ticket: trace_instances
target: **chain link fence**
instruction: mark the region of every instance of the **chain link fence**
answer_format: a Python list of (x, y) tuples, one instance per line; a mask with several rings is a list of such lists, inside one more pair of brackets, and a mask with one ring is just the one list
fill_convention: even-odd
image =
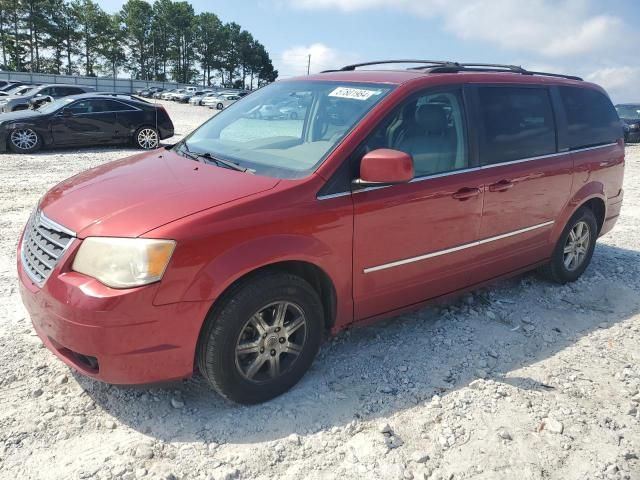
[(18, 81), (31, 84), (74, 84), (94, 87), (98, 91), (124, 93), (133, 93), (138, 90), (153, 87), (158, 87), (166, 89), (178, 88), (182, 88), (190, 85), (173, 82), (150, 81), (118, 78), (92, 77), (72, 75), (62, 75), (24, 72), (6, 72), (0, 72), (0, 80), (14, 81)]

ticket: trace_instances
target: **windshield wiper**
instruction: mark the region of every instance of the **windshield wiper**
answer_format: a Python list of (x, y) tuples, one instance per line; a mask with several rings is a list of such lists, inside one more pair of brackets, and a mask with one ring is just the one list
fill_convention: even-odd
[(238, 164), (221, 158), (215, 157), (209, 152), (199, 153), (190, 152), (191, 154), (208, 161), (213, 162), (221, 166), (229, 168), (237, 171), (246, 172), (248, 171), (248, 169), (239, 165)]
[(179, 147), (179, 151), (189, 158), (198, 161), (213, 162), (219, 166), (231, 169), (238, 171), (245, 172), (250, 170), (241, 166), (236, 163), (220, 158), (213, 156), (211, 153), (207, 152), (200, 153), (191, 151), (184, 141)]

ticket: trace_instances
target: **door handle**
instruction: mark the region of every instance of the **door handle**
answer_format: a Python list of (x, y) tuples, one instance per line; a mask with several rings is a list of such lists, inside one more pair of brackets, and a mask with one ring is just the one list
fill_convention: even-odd
[(514, 183), (508, 180), (504, 179), (496, 183), (489, 185), (489, 191), (492, 192), (502, 192), (506, 191), (510, 189), (514, 186)]
[(462, 188), (451, 195), (453, 198), (462, 201), (464, 201), (474, 197), (477, 197), (481, 192), (479, 188), (472, 188), (466, 187)]

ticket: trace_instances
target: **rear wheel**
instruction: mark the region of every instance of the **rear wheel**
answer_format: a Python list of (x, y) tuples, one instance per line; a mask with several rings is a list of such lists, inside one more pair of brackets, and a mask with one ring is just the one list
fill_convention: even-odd
[(155, 128), (149, 127), (140, 127), (136, 132), (134, 136), (134, 140), (137, 147), (145, 150), (149, 150), (153, 149), (158, 148), (159, 144), (159, 136), (158, 132)]
[(31, 153), (39, 150), (42, 144), (42, 140), (39, 134), (32, 129), (28, 128), (16, 129), (10, 132), (9, 137), (9, 146), (12, 151), (18, 153)]
[(540, 270), (544, 277), (555, 282), (562, 284), (575, 281), (581, 276), (588, 266), (593, 254), (598, 233), (597, 221), (591, 209), (582, 206), (574, 215), (567, 224), (561, 235), (555, 248), (551, 259), (548, 264), (544, 265)]
[(209, 314), (199, 340), (197, 359), (199, 369), (214, 389), (227, 399), (240, 403), (249, 404), (264, 402), (285, 392), (299, 381), (311, 364), (318, 350), (322, 336), (323, 316), (322, 304), (315, 290), (304, 280), (294, 275), (276, 272), (264, 272), (236, 285)]

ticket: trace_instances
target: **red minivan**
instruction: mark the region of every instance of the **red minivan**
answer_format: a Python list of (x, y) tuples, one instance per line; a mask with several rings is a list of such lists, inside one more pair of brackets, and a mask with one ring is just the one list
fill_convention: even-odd
[[(139, 384), (189, 377), (197, 368), (221, 395), (238, 403), (266, 401), (292, 387), (310, 366), (325, 334), (419, 307), (427, 301), (477, 287), (491, 281), (537, 268), (550, 279), (560, 283), (575, 281), (589, 265), (597, 237), (613, 229), (623, 200), (624, 145), (622, 127), (611, 101), (601, 88), (575, 77), (529, 71), (511, 66), (406, 60), (352, 65), (334, 71), (278, 82), (252, 93), (211, 119), (174, 146), (141, 154), (84, 172), (57, 185), (44, 196), (30, 218), (18, 246), (18, 267), (23, 301), (44, 344), (62, 360), (85, 375), (113, 384)], [(417, 65), (411, 69), (371, 70), (376, 63), (402, 63)], [(285, 107), (297, 114), (265, 118), (258, 113)]]

